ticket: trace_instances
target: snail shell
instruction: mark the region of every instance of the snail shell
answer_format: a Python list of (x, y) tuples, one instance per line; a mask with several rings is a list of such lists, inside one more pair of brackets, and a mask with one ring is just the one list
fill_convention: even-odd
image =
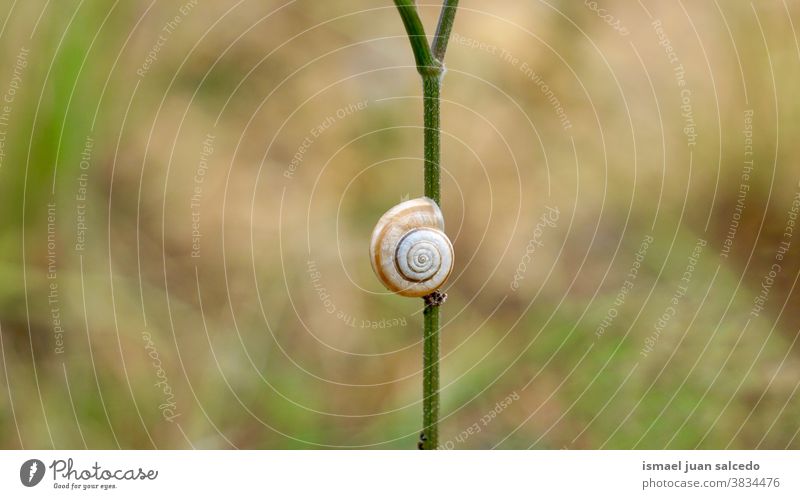
[(441, 287), (451, 273), (453, 266), (453, 248), (451, 242), (444, 233), (444, 221), (442, 213), (437, 204), (430, 198), (423, 197), (403, 202), (393, 207), (380, 218), (373, 232), (370, 247), (371, 264), (377, 276), (388, 290), (403, 296), (416, 297), (426, 296)]

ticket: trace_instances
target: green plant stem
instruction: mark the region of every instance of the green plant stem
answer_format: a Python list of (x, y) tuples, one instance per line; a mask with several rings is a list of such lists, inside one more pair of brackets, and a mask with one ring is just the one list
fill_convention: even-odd
[(422, 77), (423, 84), (424, 132), (424, 194), (435, 201), (437, 205), (440, 204), (440, 105), (441, 80), (440, 75), (427, 76)]
[[(440, 99), (442, 80), (444, 73), (443, 61), (457, 9), (458, 0), (445, 0), (432, 46), (428, 46), (427, 38), (413, 0), (394, 0), (407, 31), (416, 62), (416, 67), (422, 78), (423, 86), (424, 142), (424, 194), (440, 205)], [(426, 297), (423, 315), (424, 319), (423, 342), (423, 432), (420, 439), (420, 449), (438, 449), (438, 425), (440, 400), (439, 385), (439, 354), (440, 336), (439, 325), (441, 296), (435, 291), (436, 299), (430, 299), (433, 295)]]
[(438, 305), (431, 306), (426, 304), (423, 314), (424, 322), (423, 357), (423, 437), (420, 441), (420, 447), (424, 450), (436, 450), (438, 445), (439, 395), (439, 309)]
[(417, 69), (422, 75), (426, 72), (434, 72), (438, 73), (439, 65), (434, 58), (430, 49), (424, 29), (413, 0), (394, 0), (404, 25), (410, 41), (415, 58)]
[(452, 29), (459, 0), (446, 0), (443, 6), (432, 45), (432, 54), (435, 59), (439, 61), (443, 61)]

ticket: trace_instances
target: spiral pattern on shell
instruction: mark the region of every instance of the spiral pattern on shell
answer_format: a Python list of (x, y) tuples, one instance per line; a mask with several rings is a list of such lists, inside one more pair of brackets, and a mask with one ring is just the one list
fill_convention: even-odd
[(424, 197), (403, 202), (390, 209), (381, 217), (373, 231), (370, 252), (372, 267), (380, 281), (391, 291), (404, 296), (415, 297), (425, 296), (440, 288), (449, 276), (453, 266), (453, 246), (444, 233), (444, 220), (440, 209), (433, 200)]

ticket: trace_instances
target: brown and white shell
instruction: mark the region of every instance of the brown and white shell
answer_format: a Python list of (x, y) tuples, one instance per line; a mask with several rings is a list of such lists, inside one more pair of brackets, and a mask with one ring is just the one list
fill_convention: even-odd
[(389, 290), (402, 296), (417, 297), (425, 296), (440, 288), (449, 276), (453, 267), (453, 246), (444, 232), (444, 221), (442, 213), (437, 204), (430, 198), (423, 197), (403, 202), (393, 207), (380, 218), (373, 232), (370, 247), (370, 256), (373, 269), (380, 280)]

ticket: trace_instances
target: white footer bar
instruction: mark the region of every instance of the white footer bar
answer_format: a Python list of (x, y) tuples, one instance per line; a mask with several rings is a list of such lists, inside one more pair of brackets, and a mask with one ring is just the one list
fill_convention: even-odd
[(409, 451), (37, 451), (0, 451), (0, 497), (140, 497), (167, 497), (171, 494), (202, 493), (205, 498), (225, 493), (226, 497), (269, 497), (276, 493), (283, 497), (411, 498), (464, 496), (577, 497), (577, 493), (600, 497), (713, 497), (800, 497), (800, 451), (493, 451), (431, 452)]

